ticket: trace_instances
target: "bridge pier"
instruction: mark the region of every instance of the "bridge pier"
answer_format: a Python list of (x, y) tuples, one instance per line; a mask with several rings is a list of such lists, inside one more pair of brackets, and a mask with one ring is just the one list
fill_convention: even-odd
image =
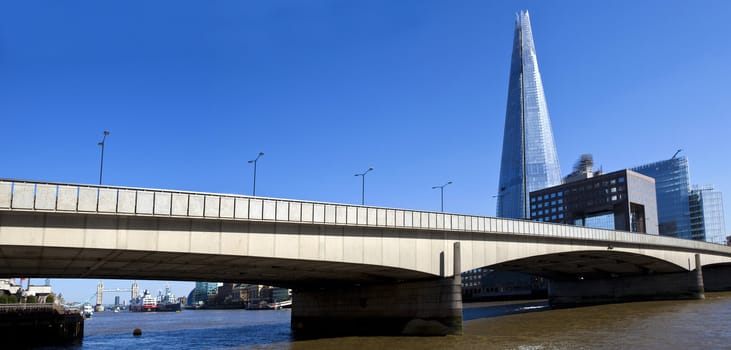
[(671, 273), (609, 278), (605, 279), (558, 281), (549, 281), (549, 303), (556, 306), (569, 305), (595, 304), (650, 300), (698, 299), (704, 299), (704, 291), (703, 274), (700, 262), (700, 254), (695, 254), (696, 269), (688, 272)]
[(459, 241), (454, 246), (454, 277), (376, 285), (325, 288), (297, 289), (293, 291), (293, 305), (291, 317), (291, 326), (295, 336), (303, 338), (354, 335), (402, 335), (429, 336), (462, 334), (462, 310), (460, 264), (461, 259)]

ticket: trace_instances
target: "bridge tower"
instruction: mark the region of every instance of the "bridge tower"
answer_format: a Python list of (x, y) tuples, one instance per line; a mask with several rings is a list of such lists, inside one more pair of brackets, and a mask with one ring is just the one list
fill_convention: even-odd
[(95, 310), (99, 312), (100, 311), (104, 311), (103, 300), (104, 287), (103, 286), (103, 281), (99, 281), (98, 285), (97, 286), (96, 301)]
[(134, 281), (132, 285), (131, 292), (131, 296), (130, 300), (132, 300), (136, 298), (139, 295), (138, 290), (138, 285), (136, 281)]

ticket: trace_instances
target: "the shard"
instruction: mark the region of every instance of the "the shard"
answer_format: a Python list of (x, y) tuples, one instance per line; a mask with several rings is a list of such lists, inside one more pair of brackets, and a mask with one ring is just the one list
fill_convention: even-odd
[(497, 216), (511, 218), (530, 218), (529, 192), (561, 184), (560, 168), (539, 70), (528, 11), (517, 14), (512, 55), (502, 154), (497, 206)]

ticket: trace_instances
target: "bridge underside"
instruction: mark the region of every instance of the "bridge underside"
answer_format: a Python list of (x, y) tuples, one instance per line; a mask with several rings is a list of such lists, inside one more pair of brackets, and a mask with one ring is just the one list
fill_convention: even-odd
[(674, 273), (689, 271), (674, 264), (653, 257), (614, 250), (580, 251), (559, 253), (537, 256), (515, 260), (489, 266), (487, 268), (504, 271), (525, 273), (546, 278), (555, 281), (561, 281), (583, 279), (591, 280), (623, 276), (637, 276), (653, 274)]
[(527, 273), (549, 279), (549, 302), (555, 306), (568, 305), (591, 304), (645, 300), (693, 299), (703, 298), (704, 289), (699, 254), (691, 265), (697, 269), (689, 271), (677, 265), (648, 256), (614, 250), (604, 251), (580, 251), (550, 254), (515, 260), (490, 266), (489, 268), (504, 271)]
[(23, 246), (0, 246), (0, 276), (46, 277), (61, 278), (92, 278), (197, 281), (215, 281), (272, 285), (290, 288), (330, 285), (378, 284), (428, 279), (436, 277), (425, 273), (382, 266), (303, 260), (205, 254), (74, 248), (58, 248)]

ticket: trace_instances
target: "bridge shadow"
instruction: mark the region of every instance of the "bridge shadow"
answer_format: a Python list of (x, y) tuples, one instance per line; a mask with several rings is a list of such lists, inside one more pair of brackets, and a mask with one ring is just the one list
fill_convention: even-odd
[(505, 301), (489, 302), (463, 303), (463, 320), (466, 321), (518, 314), (546, 311), (552, 309), (547, 300), (531, 300), (529, 301), (522, 300), (518, 301)]

